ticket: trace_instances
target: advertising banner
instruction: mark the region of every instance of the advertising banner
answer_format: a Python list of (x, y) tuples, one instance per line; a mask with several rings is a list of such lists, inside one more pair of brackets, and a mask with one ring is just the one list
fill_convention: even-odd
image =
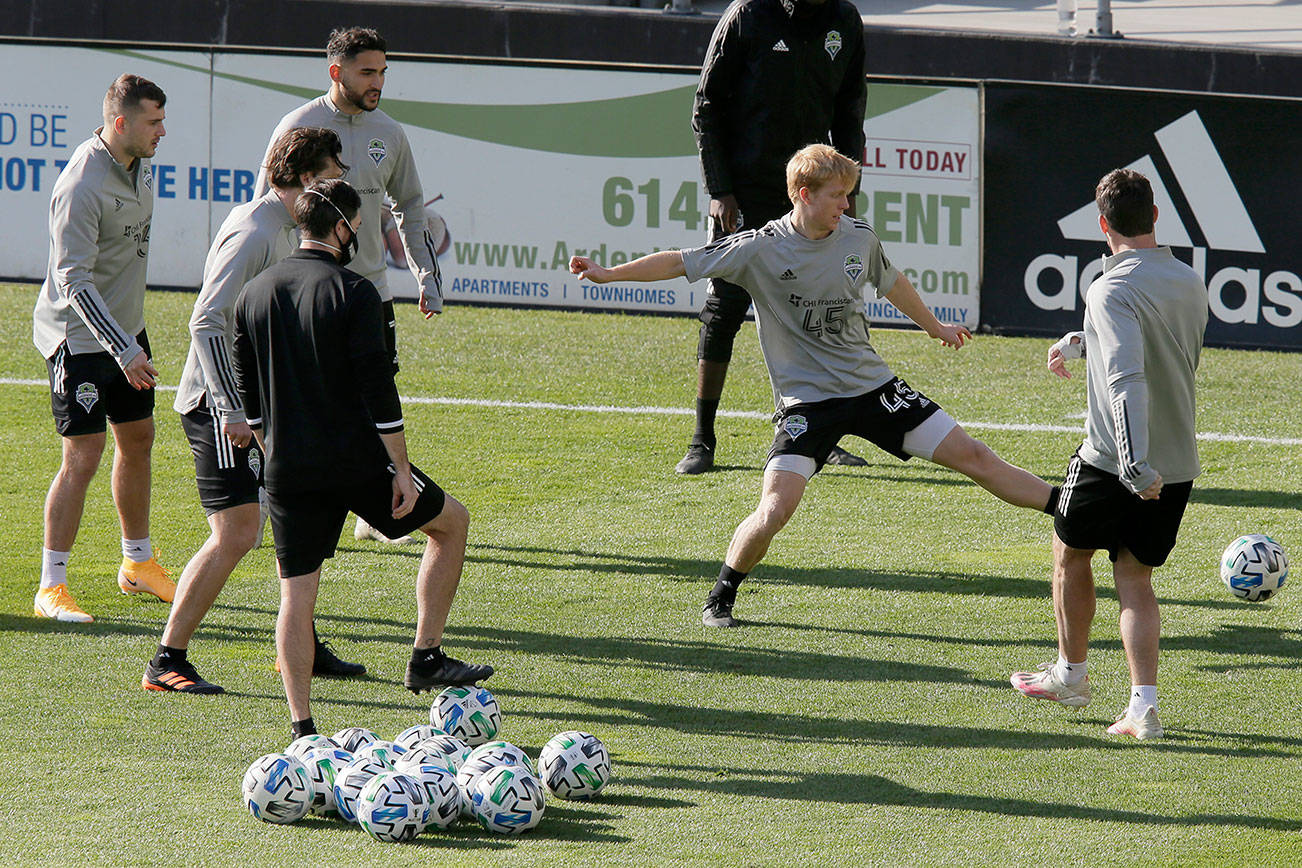
[[(445, 296), (454, 301), (689, 313), (699, 310), (707, 285), (679, 280), (626, 286), (581, 284), (566, 271), (570, 255), (585, 255), (612, 266), (655, 250), (703, 245), (708, 205), (690, 124), (695, 74), (532, 65), (430, 62), (391, 58), (381, 108), (405, 126), (438, 235)], [(249, 199), (269, 134), (284, 114), (325, 91), (329, 83), (324, 58), (272, 54), (144, 51), (4, 44), (0, 59), (10, 91), (0, 96), (0, 194), (5, 198), (0, 275), (40, 279), (46, 267), (48, 194), (61, 161), (98, 126), (103, 90), (124, 70), (155, 80), (168, 93), (166, 133), (154, 160), (158, 186), (149, 268), (151, 284), (198, 288), (209, 240), (231, 207)], [(976, 326), (979, 282), (979, 105), (976, 89), (871, 84), (861, 214), (874, 224), (893, 262), (911, 277), (928, 303), (944, 318)], [(398, 246), (387, 279), (397, 297), (416, 297), (416, 283), (402, 265)], [(880, 322), (900, 321), (890, 304), (877, 303), (868, 312)]]
[(1210, 345), (1273, 348), (1302, 348), (1302, 245), (1302, 220), (1295, 202), (1302, 189), (1302, 166), (1284, 144), (1302, 141), (1302, 101), (1205, 96), (1087, 88), (989, 84), (986, 88), (985, 276), (981, 322), (1001, 331), (1050, 335), (1080, 328), (1087, 287), (1101, 273), (1101, 257), (1106, 251), (1093, 199), (1096, 182), (1112, 168), (1133, 168), (1150, 178), (1159, 213), (1155, 237), (1200, 274), (1208, 286)]

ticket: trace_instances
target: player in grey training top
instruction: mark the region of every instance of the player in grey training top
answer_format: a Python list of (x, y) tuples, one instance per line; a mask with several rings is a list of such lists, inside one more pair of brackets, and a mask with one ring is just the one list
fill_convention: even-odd
[(1145, 739), (1161, 736), (1156, 687), (1160, 617), (1151, 582), (1152, 570), (1164, 563), (1174, 545), (1193, 482), (1200, 472), (1195, 435), (1195, 375), (1208, 316), (1206, 288), (1194, 270), (1175, 259), (1168, 247), (1157, 247), (1154, 230), (1157, 213), (1149, 181), (1137, 171), (1118, 169), (1103, 177), (1096, 190), (1100, 227), (1111, 252), (1086, 296), (1084, 331), (1067, 335), (1049, 350), (1049, 370), (1067, 378), (1066, 359), (1087, 358), (1088, 413), (1085, 439), (1069, 465), (1055, 517), (1053, 600), (1058, 630), (1059, 658), (1034, 672), (1014, 672), (1011, 684), (1025, 695), (1079, 708), (1091, 700), (1086, 661), (1095, 597), (1091, 560), (1096, 549), (1108, 549), (1119, 601), (1121, 632), (1132, 683), (1130, 703), (1108, 732)]
[[(299, 126), (323, 127), (337, 132), (343, 144), (343, 161), (350, 166), (348, 181), (361, 197), (362, 228), (357, 239), (358, 247), (347, 266), (373, 283), (384, 302), (390, 354), (396, 373), (398, 363), (395, 314), (391, 294), (388, 288), (382, 221), (385, 193), (393, 200), (392, 210), (402, 238), (409, 270), (415, 275), (420, 286), (419, 308), (427, 319), (442, 310), (442, 281), (437, 262), (437, 243), (426, 222), (425, 201), (413, 156), (402, 126), (378, 108), (387, 69), (385, 40), (374, 30), (357, 27), (331, 32), (326, 51), (332, 85), (326, 94), (285, 115), (272, 135), (272, 144), (286, 130)], [(359, 518), (355, 532), (356, 539), (387, 540)], [(255, 190), (260, 194), (266, 190), (265, 169), (260, 174)], [(415, 542), (409, 537), (394, 542)]]
[[(235, 382), (230, 356), (235, 302), (247, 282), (295, 250), (298, 242), (295, 221), (290, 210), (306, 185), (317, 179), (339, 178), (347, 167), (340, 163), (341, 143), (333, 130), (298, 127), (285, 133), (272, 148), (267, 169), (272, 188), (261, 197), (232, 209), (217, 232), (206, 259), (202, 286), (190, 320), (191, 343), (175, 404), (193, 454), (200, 499), (212, 531), (209, 537), (186, 565), (156, 656), (147, 664), (141, 684), (145, 689), (200, 694), (221, 693), (223, 688), (202, 678), (188, 658), (188, 643), (236, 565), (258, 541), (260, 524), (259, 497), (264, 459), (253, 438)], [(363, 675), (366, 667), (342, 662), (318, 640), (315, 663), (317, 674)]]
[(777, 406), (777, 429), (766, 467), (760, 505), (736, 530), (716, 584), (706, 600), (701, 619), (706, 626), (737, 626), (732, 614), (737, 586), (763, 557), (773, 537), (793, 515), (808, 482), (843, 435), (854, 434), (905, 460), (916, 455), (964, 473), (995, 495), (1012, 504), (1050, 511), (1057, 495), (1042, 479), (1007, 463), (969, 435), (935, 403), (896, 377), (871, 346), (861, 300), (867, 287), (891, 302), (943, 345), (959, 348), (972, 336), (965, 327), (938, 322), (905, 276), (891, 265), (869, 224), (843, 216), (858, 178), (859, 165), (826, 145), (810, 145), (795, 154), (787, 164), (788, 194), (795, 207), (791, 213), (760, 228), (732, 235), (698, 249), (660, 252), (608, 270), (581, 256), (571, 259), (570, 271), (595, 282), (721, 277), (749, 288), (756, 308), (759, 335)]
[(41, 581), (34, 605), (36, 615), (67, 621), (92, 621), (66, 590), (67, 564), (83, 512), (87, 488), (98, 467), (106, 441), (106, 423), (112, 424), (115, 446), (112, 487), (123, 536), (123, 560), (117, 581), (125, 594), (148, 592), (170, 602), (175, 587), (153, 555), (149, 534), (149, 511), (154, 392), (158, 373), (151, 361), (143, 314), (148, 247), (153, 208), (153, 175), (149, 160), (164, 134), (165, 94), (155, 83), (128, 73), (115, 80), (103, 100), (103, 126), (77, 148), (53, 185), (49, 222), (51, 240), (48, 270), (33, 312), (33, 342), (47, 362), (56, 428), (63, 437), (61, 466), (47, 494)]

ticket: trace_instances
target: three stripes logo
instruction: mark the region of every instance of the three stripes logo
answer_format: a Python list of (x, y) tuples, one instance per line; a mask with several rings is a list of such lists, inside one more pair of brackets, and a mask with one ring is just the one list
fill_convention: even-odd
[[(1262, 269), (1260, 259), (1267, 251), (1239, 191), (1198, 112), (1193, 110), (1154, 131), (1157, 149), (1170, 173), (1159, 167), (1151, 151), (1124, 167), (1143, 173), (1151, 183), (1158, 212), (1156, 231), (1158, 243), (1174, 248), (1178, 257), (1189, 263), (1207, 284), (1211, 314), (1222, 322), (1254, 325), (1261, 322), (1284, 329), (1302, 324), (1302, 278), (1290, 271)], [(1092, 282), (1102, 273), (1101, 257), (1083, 264), (1077, 256), (1043, 253), (1028, 263), (1024, 276), (1024, 289), (1029, 300), (1042, 310), (1077, 310)], [(1056, 221), (1063, 239), (1102, 244), (1097, 205), (1091, 200)], [(1208, 274), (1208, 250), (1232, 263)], [(1185, 207), (1184, 216), (1172, 191), (1178, 191)], [(1100, 166), (1098, 176), (1110, 167)]]

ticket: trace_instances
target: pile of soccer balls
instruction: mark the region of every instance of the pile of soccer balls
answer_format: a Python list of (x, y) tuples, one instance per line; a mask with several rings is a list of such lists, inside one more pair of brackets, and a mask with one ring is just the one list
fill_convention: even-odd
[(295, 740), (284, 752), (265, 755), (254, 762), (242, 778), (243, 801), (254, 816), (268, 823), (293, 823), (311, 811), (358, 824), (375, 839), (387, 842), (407, 841), (429, 828), (446, 829), (459, 819), (474, 820), (491, 832), (515, 835), (536, 827), (545, 809), (543, 790), (563, 799), (589, 799), (600, 793), (610, 778), (611, 762), (606, 746), (592, 734), (576, 731), (561, 732), (543, 746), (536, 769), (524, 750), (495, 738), (501, 726), (500, 707), (488, 689), (454, 686), (443, 691), (431, 706), (430, 723), (410, 726), (389, 742), (366, 728), (350, 727), (331, 736), (309, 735)]

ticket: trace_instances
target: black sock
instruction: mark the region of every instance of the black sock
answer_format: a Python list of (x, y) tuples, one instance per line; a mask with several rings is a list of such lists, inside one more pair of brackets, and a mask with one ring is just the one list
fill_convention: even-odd
[(306, 735), (317, 734), (312, 716), (305, 719), (292, 722), (292, 730), (293, 738), (296, 739)]
[(747, 574), (736, 571), (724, 564), (721, 568), (718, 580), (708, 596), (730, 604), (735, 602), (736, 594), (738, 585), (746, 578)]
[(1043, 510), (1046, 514), (1055, 515), (1062, 491), (1061, 486), (1052, 486), (1048, 501)]
[(187, 649), (171, 647), (159, 644), (155, 659), (156, 665), (171, 664), (185, 662), (187, 657)]
[(444, 656), (440, 644), (429, 648), (413, 648), (411, 659), (414, 664), (421, 665), (426, 665), (439, 662)]
[(720, 398), (710, 399), (697, 398), (696, 403), (696, 425), (691, 443), (704, 445), (713, 451), (716, 445), (716, 438), (714, 426), (715, 419), (720, 402)]

